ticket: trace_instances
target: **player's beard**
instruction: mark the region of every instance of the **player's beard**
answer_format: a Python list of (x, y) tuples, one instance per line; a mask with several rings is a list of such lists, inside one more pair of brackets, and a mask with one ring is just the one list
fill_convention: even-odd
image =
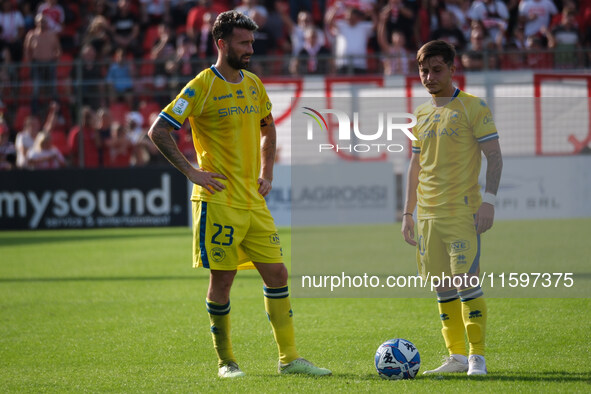
[[(237, 70), (243, 69), (247, 68), (249, 64), (249, 60), (242, 60), (242, 58), (230, 47), (229, 49), (228, 47), (228, 52), (227, 59), (228, 65)], [(245, 56), (247, 55), (243, 55), (243, 57)]]

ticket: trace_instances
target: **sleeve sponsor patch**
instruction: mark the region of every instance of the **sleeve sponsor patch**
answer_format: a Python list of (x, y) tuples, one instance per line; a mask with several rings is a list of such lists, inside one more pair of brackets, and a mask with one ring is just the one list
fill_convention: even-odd
[(178, 115), (182, 115), (185, 111), (188, 106), (189, 102), (182, 98), (179, 98), (172, 109), (172, 112)]

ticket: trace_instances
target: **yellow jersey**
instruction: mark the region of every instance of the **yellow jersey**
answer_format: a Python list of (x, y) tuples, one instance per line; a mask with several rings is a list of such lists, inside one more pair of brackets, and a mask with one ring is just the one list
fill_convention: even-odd
[(175, 129), (179, 129), (187, 118), (189, 119), (199, 167), (206, 171), (218, 173), (227, 176), (227, 180), (217, 179), (227, 187), (222, 191), (212, 194), (200, 186), (194, 185), (191, 200), (218, 203), (241, 209), (257, 209), (265, 206), (265, 200), (258, 192), (258, 179), (261, 171), (260, 134), (260, 121), (271, 113), (272, 106), (262, 82), (257, 76), (245, 70), (239, 71), (243, 79), (238, 83), (231, 83), (225, 80), (214, 65), (200, 73), (182, 89), (181, 93), (167, 106), (162, 111), (159, 116), (169, 122)]
[(451, 101), (440, 107), (435, 106), (433, 101), (427, 102), (419, 106), (414, 113), (417, 119), (417, 124), (413, 129), (413, 135), (418, 139), (412, 143), (412, 152), (419, 155), (420, 168), (417, 194), (417, 218), (426, 219), (476, 213), (481, 203), (480, 188), (478, 181), (481, 165), (481, 156), (480, 143), (499, 138), (489, 107), (485, 102), (477, 97), (456, 89)]

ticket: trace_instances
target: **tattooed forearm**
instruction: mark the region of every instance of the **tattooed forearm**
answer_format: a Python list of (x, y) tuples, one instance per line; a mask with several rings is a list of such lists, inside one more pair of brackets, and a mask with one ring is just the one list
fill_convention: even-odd
[(487, 159), (486, 183), (485, 192), (491, 193), (496, 195), (498, 190), (503, 166), (502, 156), (498, 140), (493, 140), (481, 144), (482, 150)]
[(165, 121), (159, 118), (152, 126), (148, 133), (149, 137), (159, 150), (174, 167), (186, 174), (187, 169), (192, 166), (191, 165), (180, 151), (176, 143), (171, 135), (172, 127)]
[(269, 115), (262, 119), (261, 119), (260, 123), (260, 127), (263, 128), (268, 126), (270, 124), (268, 123), (273, 123), (273, 118), (271, 114), (269, 114)]
[[(276, 155), (276, 129), (271, 113), (268, 116), (261, 120), (261, 130), (262, 138), (261, 155), (262, 173), (262, 177), (268, 180), (272, 180), (273, 176), (273, 167)], [(263, 122), (266, 125), (263, 127)]]

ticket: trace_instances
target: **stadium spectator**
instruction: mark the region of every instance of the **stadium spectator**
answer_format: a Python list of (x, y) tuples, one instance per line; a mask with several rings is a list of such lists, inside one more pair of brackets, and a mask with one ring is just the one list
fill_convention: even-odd
[(145, 25), (155, 26), (164, 23), (169, 24), (171, 20), (170, 10), (171, 2), (170, 0), (139, 0), (140, 6), (140, 12), (142, 24)]
[[(267, 26), (268, 11), (263, 12), (265, 13), (260, 12), (259, 6), (250, 11), (250, 17), (259, 27), (254, 33), (253, 51), (259, 56), (264, 57), (272, 55), (276, 45), (276, 38), (274, 34)], [(251, 60), (251, 69), (256, 74), (269, 74), (271, 69), (267, 66), (271, 65), (271, 60), (261, 61), (257, 61), (255, 56), (255, 58)]]
[[(20, 68), (20, 64), (13, 61), (10, 49), (6, 47), (0, 50), (0, 56), (1, 60), (0, 65), (0, 88), (4, 97), (17, 97), (18, 93), (19, 81), (18, 77)], [(4, 111), (3, 104), (0, 107), (0, 111)]]
[(459, 53), (464, 50), (466, 43), (464, 35), (457, 25), (452, 13), (446, 10), (440, 10), (440, 27), (431, 33), (431, 40), (443, 40), (454, 46)]
[[(15, 144), (17, 156), (16, 157), (16, 166), (19, 168), (28, 168), (27, 154), (32, 147), (37, 136), (40, 131), (40, 121), (38, 116), (34, 113), (27, 116), (24, 123), (23, 130), (17, 133)], [(59, 104), (54, 101), (49, 104), (48, 114), (42, 132), (50, 133), (56, 124), (59, 110)]]
[(132, 146), (132, 151), (130, 159), (130, 164), (134, 166), (143, 166), (149, 162), (149, 153), (147, 149), (148, 140), (146, 140), (147, 132), (143, 127), (144, 120), (142, 115), (138, 112), (129, 112), (126, 118), (126, 124), (127, 136)]
[(125, 51), (121, 48), (116, 48), (113, 58), (113, 62), (109, 68), (105, 80), (109, 87), (110, 102), (113, 103), (119, 101), (125, 100), (130, 108), (132, 107), (133, 97), (133, 71), (131, 63), (125, 57)]
[(65, 23), (65, 13), (63, 7), (59, 4), (57, 0), (44, 0), (39, 6), (37, 10), (37, 15), (41, 14), (47, 17), (47, 24), (49, 29), (54, 32), (58, 34), (62, 32), (64, 21)]
[(307, 29), (312, 28), (317, 30), (316, 38), (317, 44), (322, 47), (326, 47), (326, 40), (323, 31), (315, 25), (312, 15), (309, 11), (300, 11), (297, 15), (297, 23), (294, 23), (289, 14), (289, 10), (286, 3), (278, 2), (277, 7), (279, 14), (282, 19), (290, 38), (291, 44), (291, 51), (293, 56), (298, 56), (303, 48), (305, 40), (304, 33)]
[(328, 10), (326, 16), (326, 23), (330, 32), (336, 39), (334, 53), (336, 58), (335, 62), (339, 73), (345, 73), (362, 74), (367, 72), (368, 66), (367, 62), (368, 48), (368, 40), (374, 34), (375, 20), (375, 14), (372, 12), (372, 22), (364, 21), (365, 15), (359, 9), (351, 8), (347, 8), (344, 20), (335, 20), (335, 16), (338, 9), (336, 6)]
[(22, 61), (22, 44), (25, 34), (25, 25), (22, 13), (15, 7), (16, 5), (12, 0), (2, 0), (2, 3), (0, 11), (0, 38), (10, 51), (12, 60), (18, 62)]
[(39, 132), (36, 137), (33, 146), (27, 153), (27, 160), (30, 169), (56, 169), (65, 167), (66, 162), (61, 152), (52, 144), (51, 133), (45, 132)]
[[(552, 57), (548, 51), (548, 47), (546, 46), (547, 38), (545, 40), (539, 35), (528, 36), (526, 40), (526, 67), (529, 69), (551, 69), (553, 64)], [(541, 31), (548, 32), (543, 27)]]
[[(103, 68), (96, 60), (96, 52), (93, 46), (89, 44), (85, 44), (80, 51), (81, 66), (72, 68), (69, 78), (65, 83), (66, 89), (66, 96), (71, 98), (71, 104), (77, 104), (79, 98), (82, 105), (91, 107), (94, 111), (100, 107), (106, 104), (105, 95), (105, 87), (103, 82), (104, 74)], [(77, 91), (75, 94), (71, 91), (73, 86)]]
[(10, 139), (10, 130), (3, 117), (1, 117), (0, 120), (0, 170), (10, 170), (14, 167), (16, 159), (16, 149), (14, 143)]
[(197, 5), (195, 7), (191, 8), (186, 18), (186, 33), (188, 37), (197, 42), (202, 35), (202, 26), (204, 21), (204, 17), (206, 13), (214, 16), (210, 23), (209, 29), (210, 31), (213, 24), (213, 21), (218, 14), (227, 10), (228, 8), (218, 2), (214, 3), (213, 0), (199, 0)]
[(96, 144), (98, 152), (98, 161), (99, 167), (104, 167), (106, 162), (105, 155), (105, 141), (110, 138), (112, 121), (111, 116), (109, 109), (103, 106), (99, 108), (96, 112), (96, 120), (95, 127), (97, 136), (96, 140)]
[(555, 50), (554, 59), (554, 67), (560, 69), (577, 67), (582, 62), (581, 53), (582, 45), (581, 38), (579, 34), (579, 30), (576, 24), (576, 11), (571, 8), (564, 8), (562, 12), (562, 16), (560, 24), (552, 29), (547, 35), (548, 39), (548, 47)]
[(309, 27), (304, 30), (304, 42), (301, 50), (300, 51), (290, 64), (290, 72), (295, 75), (305, 75), (316, 74), (325, 75), (331, 73), (330, 50), (320, 43), (319, 34), (323, 34), (314, 27)]
[(150, 55), (150, 60), (154, 61), (154, 72), (153, 85), (156, 92), (156, 99), (162, 106), (170, 101), (167, 90), (168, 86), (168, 80), (170, 68), (166, 67), (171, 65), (167, 62), (176, 60), (175, 40), (172, 32), (169, 26), (165, 24), (158, 24), (158, 37), (155, 44), (152, 49)]
[[(72, 127), (68, 135), (68, 144), (71, 162), (75, 166), (87, 168), (97, 168), (99, 165), (99, 151), (102, 144), (98, 131), (94, 126), (94, 113), (90, 107), (83, 107), (81, 111), (81, 124)], [(82, 144), (83, 150), (79, 151)], [(80, 159), (83, 155), (83, 160)]]
[(138, 22), (138, 15), (131, 12), (131, 0), (118, 0), (116, 12), (111, 20), (111, 30), (113, 41), (115, 47), (124, 49), (138, 57), (141, 56), (141, 52), (142, 48), (139, 41), (140, 25)]
[(64, 6), (65, 17), (62, 31), (59, 33), (60, 37), (60, 43), (64, 52), (74, 56), (79, 48), (80, 42), (79, 32), (81, 27), (83, 26), (83, 22), (79, 3), (74, 1), (65, 1)]
[(23, 16), (24, 24), (24, 31), (27, 32), (35, 27), (35, 13), (33, 9), (33, 5), (30, 2), (26, 1), (24, 2), (20, 2), (20, 10)]
[(521, 0), (519, 7), (519, 13), (521, 20), (524, 24), (524, 31), (526, 39), (536, 35), (541, 36), (543, 35), (542, 30), (543, 28), (548, 29), (549, 27), (551, 16), (558, 12), (557, 8), (552, 0)]
[(472, 4), (471, 0), (445, 0), (445, 9), (449, 11), (453, 15), (458, 27), (463, 32), (466, 39), (469, 39), (471, 30), (470, 23), (470, 19), (468, 15), (468, 12)]
[(504, 37), (507, 30), (509, 17), (509, 12), (504, 2), (500, 0), (475, 0), (470, 8), (468, 12), (468, 17), (472, 20), (481, 21), (487, 30), (489, 36), (496, 44), (499, 50), (501, 49), (505, 42)]
[(197, 44), (197, 52), (199, 58), (209, 58), (213, 57), (217, 55), (217, 49), (214, 43), (212, 32), (212, 27), (215, 20), (217, 14), (211, 12), (207, 12), (203, 14), (203, 20), (200, 29), (197, 34), (197, 37), (195, 41)]
[(381, 37), (386, 33), (380, 34), (380, 29), (378, 29), (379, 39), (381, 40), (380, 45), (382, 49), (383, 58), (382, 61), (385, 75), (408, 75), (412, 61), (410, 54), (405, 45), (405, 35), (401, 32), (395, 30), (392, 34), (391, 43), (388, 43), (385, 37)]
[(485, 39), (485, 35), (484, 31), (477, 29), (473, 29), (471, 33), (470, 42), (468, 48), (466, 52), (462, 54), (461, 58), (461, 62), (463, 67), (465, 71), (480, 71), (484, 69), (485, 61), (485, 53), (486, 49), (484, 43)]
[(255, 11), (262, 15), (265, 20), (268, 18), (268, 12), (265, 7), (259, 4), (257, 0), (241, 0), (240, 5), (236, 6), (234, 10), (243, 14), (251, 18), (252, 18), (253, 14)]
[(106, 167), (113, 168), (122, 168), (129, 167), (133, 149), (133, 145), (128, 135), (125, 125), (117, 122), (112, 124), (110, 137), (105, 142), (105, 151)]
[(38, 14), (35, 19), (36, 23), (36, 27), (27, 33), (24, 44), (24, 60), (31, 63), (31, 71), (33, 83), (32, 102), (32, 109), (35, 114), (39, 109), (39, 99), (43, 90), (47, 87), (52, 99), (57, 99), (56, 72), (56, 64), (61, 54), (61, 49), (58, 34), (48, 28), (48, 17), (42, 14)]
[(417, 12), (417, 20), (415, 26), (417, 39), (420, 44), (426, 43), (431, 35), (431, 33), (439, 28), (440, 24), (440, 17), (439, 15), (441, 10), (445, 10), (445, 3), (441, 0), (421, 0), (421, 4)]
[(107, 18), (101, 15), (96, 15), (91, 20), (82, 40), (82, 45), (90, 45), (94, 48), (98, 62), (100, 62), (108, 60), (112, 50), (113, 46), (110, 30), (111, 28)]
[(389, 0), (386, 6), (384, 6), (380, 12), (388, 15), (386, 22), (386, 36), (389, 41), (394, 31), (398, 31), (402, 32), (405, 38), (405, 42), (408, 49), (414, 48), (417, 43), (415, 39), (415, 21), (417, 14), (417, 2), (409, 0)]

